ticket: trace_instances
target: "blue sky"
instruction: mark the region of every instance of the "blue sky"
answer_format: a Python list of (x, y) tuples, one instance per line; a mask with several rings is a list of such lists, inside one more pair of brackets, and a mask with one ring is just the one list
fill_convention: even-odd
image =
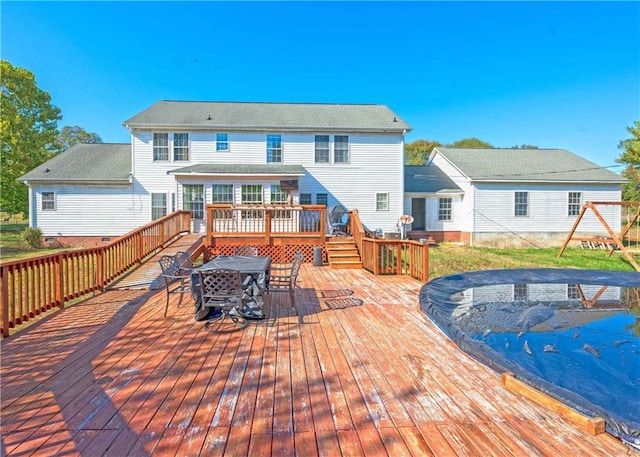
[(1, 2), (1, 57), (34, 73), (39, 87), (49, 92), (65, 118), (58, 125), (79, 125), (100, 135), (105, 142), (129, 142), (129, 135), (121, 122), (160, 100), (263, 101), (275, 102), (376, 103), (387, 105), (413, 128), (406, 140), (429, 139), (446, 143), (473, 136), (503, 148), (525, 143), (548, 148), (565, 148), (618, 173), (619, 141), (628, 137), (627, 128), (640, 118), (640, 2), (329, 2), (325, 3), (305, 2)]

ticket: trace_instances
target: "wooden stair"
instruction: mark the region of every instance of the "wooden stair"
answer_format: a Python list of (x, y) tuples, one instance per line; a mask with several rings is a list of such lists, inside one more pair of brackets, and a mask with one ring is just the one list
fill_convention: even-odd
[(335, 269), (362, 269), (362, 262), (357, 248), (354, 241), (353, 237), (335, 237), (327, 240), (325, 247), (330, 268)]

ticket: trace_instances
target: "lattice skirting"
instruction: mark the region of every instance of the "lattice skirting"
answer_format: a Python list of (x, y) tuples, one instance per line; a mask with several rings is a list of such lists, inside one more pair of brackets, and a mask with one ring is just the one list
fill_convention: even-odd
[[(286, 245), (261, 245), (253, 244), (249, 246), (254, 246), (258, 248), (260, 256), (271, 256), (272, 262), (279, 263), (290, 263), (298, 250), (304, 254), (304, 263), (313, 263), (313, 258), (314, 248), (318, 247), (322, 248), (323, 264), (328, 261), (325, 248), (321, 245), (296, 244)], [(240, 246), (247, 246), (247, 244), (225, 244), (223, 245), (215, 245), (208, 248), (207, 258), (211, 259), (219, 255), (233, 255), (234, 249)]]

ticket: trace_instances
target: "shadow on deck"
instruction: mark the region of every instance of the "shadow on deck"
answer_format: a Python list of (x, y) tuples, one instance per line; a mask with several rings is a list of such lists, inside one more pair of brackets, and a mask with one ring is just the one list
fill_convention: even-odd
[(465, 355), (418, 310), (419, 282), (404, 276), (374, 276), (362, 270), (336, 270), (304, 264), (297, 296), (301, 317), (294, 316), (285, 295), (267, 299), (267, 320), (253, 321), (246, 329), (211, 335), (194, 318), (190, 300), (176, 308), (178, 297), (172, 300), (168, 316), (163, 318), (165, 292), (140, 289), (112, 290), (61, 311), (2, 342), (1, 389), (2, 455), (170, 456), (215, 455), (364, 455), (465, 456), (576, 455), (607, 456), (626, 455), (627, 448), (607, 434), (593, 437), (575, 429), (558, 416), (502, 388), (499, 375)]

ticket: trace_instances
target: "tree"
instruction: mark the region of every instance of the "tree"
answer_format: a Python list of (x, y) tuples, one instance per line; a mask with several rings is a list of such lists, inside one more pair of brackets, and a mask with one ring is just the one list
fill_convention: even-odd
[(55, 148), (57, 152), (62, 152), (67, 150), (76, 143), (103, 143), (102, 138), (97, 134), (92, 132), (88, 132), (81, 127), (76, 125), (77, 126), (64, 126), (60, 131), (57, 136)]
[(435, 141), (421, 139), (405, 145), (405, 150), (404, 154), (405, 158), (405, 165), (424, 165), (434, 147), (442, 146), (442, 144), (436, 141)]
[(636, 121), (633, 126), (627, 127), (627, 131), (631, 134), (631, 138), (620, 141), (618, 146), (623, 152), (620, 157), (615, 160), (619, 163), (627, 164), (627, 168), (621, 174), (630, 181), (623, 186), (622, 193), (622, 197), (624, 201), (640, 201), (640, 121)]
[(57, 132), (57, 122), (61, 117), (60, 110), (52, 104), (50, 94), (37, 86), (33, 73), (23, 68), (12, 66), (7, 60), (1, 60), (0, 111), (2, 115), (0, 122), (0, 167), (2, 171), (0, 178), (0, 210), (10, 213), (28, 213), (28, 195), (27, 186), (15, 180), (30, 170), (46, 161), (50, 156), (49, 151), (54, 144)]
[(474, 137), (466, 138), (457, 141), (447, 146), (454, 148), (487, 148), (491, 149), (495, 147), (492, 145), (479, 139)]

